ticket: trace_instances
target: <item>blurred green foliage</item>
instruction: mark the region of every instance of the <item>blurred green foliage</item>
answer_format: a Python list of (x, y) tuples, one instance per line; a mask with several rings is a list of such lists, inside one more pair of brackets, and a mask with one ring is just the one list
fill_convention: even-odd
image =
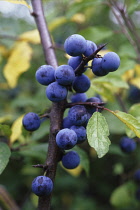
[[(31, 166), (39, 163), (44, 165), (48, 145), (49, 127), (49, 120), (46, 118), (39, 129), (33, 133), (26, 132), (23, 128), (17, 140), (11, 143), (10, 138), (13, 124), (21, 115), (31, 111), (41, 115), (50, 110), (51, 104), (45, 96), (45, 87), (41, 86), (35, 79), (35, 73), (38, 67), (46, 63), (45, 61), (41, 44), (28, 43), (32, 50), (30, 65), (26, 72), (20, 75), (16, 87), (10, 89), (4, 76), (4, 67), (9, 61), (9, 56), (20, 35), (26, 32), (36, 29), (35, 21), (31, 20), (27, 20), (18, 17), (18, 12), (16, 17), (12, 14), (7, 18), (1, 8), (0, 15), (0, 20), (1, 24), (0, 33), (0, 111), (0, 144), (7, 143), (11, 149), (11, 156), (8, 164), (3, 172), (0, 176), (0, 182), (22, 210), (31, 210), (36, 209), (38, 196), (33, 195), (31, 191), (31, 183), (35, 176), (42, 174), (42, 170), (38, 168), (34, 168)], [(82, 35), (86, 38), (96, 42), (97, 45), (108, 43), (106, 47), (105, 51), (115, 51), (121, 58), (121, 65), (118, 71), (103, 78), (94, 78), (89, 69), (86, 73), (92, 81), (92, 87), (87, 93), (90, 98), (99, 93), (106, 103), (106, 107), (112, 110), (118, 110), (123, 111), (124, 106), (134, 116), (138, 114), (139, 104), (134, 104), (128, 97), (132, 79), (140, 78), (140, 74), (134, 69), (135, 65), (140, 63), (137, 60), (137, 54), (134, 48), (120, 29), (120, 25), (116, 23), (109, 7), (104, 0), (47, 0), (43, 0), (43, 4), (46, 19), (50, 28), (51, 35), (53, 40), (56, 45), (56, 53), (59, 65), (67, 63), (67, 57), (63, 49), (63, 44), (66, 38), (71, 34), (78, 33)], [(85, 210), (89, 209), (104, 210), (110, 210), (114, 209), (121, 210), (139, 210), (140, 204), (135, 197), (135, 192), (138, 186), (133, 179), (133, 174), (136, 169), (140, 167), (140, 150), (139, 139), (135, 137), (137, 144), (137, 148), (135, 152), (127, 155), (122, 152), (119, 147), (119, 141), (122, 136), (126, 135), (126, 130), (124, 125), (114, 116), (104, 110), (103, 114), (107, 121), (109, 127), (111, 144), (109, 151), (103, 158), (98, 159), (96, 153), (86, 142), (75, 149), (80, 153), (82, 161), (82, 168), (72, 173), (63, 169), (60, 163), (58, 166), (52, 202), (52, 209), (63, 210)], [(140, 5), (139, 1), (131, 0), (126, 0), (127, 9), (129, 14), (135, 22), (136, 32), (139, 33), (140, 29), (136, 22), (140, 20), (135, 11), (140, 12)], [(6, 203), (2, 190), (0, 190), (0, 207), (7, 210)], [(25, 6), (20, 5), (21, 9), (30, 12)], [(8, 162), (8, 152), (5, 157)], [(119, 1), (120, 5), (124, 1)]]

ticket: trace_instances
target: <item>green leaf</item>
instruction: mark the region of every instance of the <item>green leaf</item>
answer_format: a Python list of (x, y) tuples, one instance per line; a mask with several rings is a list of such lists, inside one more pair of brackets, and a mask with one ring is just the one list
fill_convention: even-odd
[(108, 75), (103, 77), (95, 78), (91, 81), (91, 88), (103, 97), (109, 101), (113, 101), (115, 100), (114, 97), (114, 92), (115, 94), (117, 90), (118, 91), (119, 87), (120, 88), (128, 89), (129, 87), (127, 83), (123, 80), (122, 80), (121, 76), (117, 75), (115, 75), (111, 73), (111, 74)]
[(123, 80), (122, 80), (121, 76), (112, 74), (110, 74), (104, 77), (102, 77), (95, 79), (92, 80), (92, 85), (95, 85), (99, 83), (103, 85), (106, 84), (111, 85), (111, 87), (116, 89), (117, 88), (123, 88), (128, 89), (129, 87), (127, 83)]
[(82, 1), (73, 3), (69, 8), (69, 9), (66, 14), (67, 19), (68, 18), (70, 18), (75, 14), (81, 12), (82, 12), (87, 8), (93, 7), (94, 6), (101, 5), (104, 0), (96, 0), (92, 1), (94, 0), (90, 0), (86, 1), (84, 0)]
[(134, 196), (136, 189), (136, 185), (132, 182), (128, 182), (120, 186), (114, 190), (111, 196), (110, 201), (112, 205), (118, 208), (123, 207), (128, 207), (128, 206), (133, 204), (134, 200)]
[(98, 44), (99, 44), (104, 41), (106, 42), (106, 40), (108, 41), (110, 37), (114, 36), (113, 35), (113, 31), (106, 27), (102, 27), (98, 26), (99, 27), (89, 27), (81, 31), (80, 32), (81, 35), (85, 37), (85, 39), (93, 41)]
[(115, 100), (113, 92), (111, 88), (111, 86), (106, 83), (101, 82), (103, 83), (96, 81), (98, 82), (94, 81), (96, 82), (94, 83), (95, 82), (91, 83), (91, 87), (89, 91), (90, 91), (92, 92), (91, 97), (93, 96), (93, 91), (95, 92), (94, 95), (98, 94), (102, 96), (105, 100), (113, 102)]
[(48, 143), (42, 143), (38, 144), (31, 144), (26, 147), (25, 147), (21, 150), (19, 152), (20, 154), (26, 156), (26, 157), (29, 156), (27, 157), (37, 158), (42, 161), (43, 160), (45, 159), (47, 153), (48, 147)]
[(134, 1), (128, 8), (128, 13), (129, 15), (133, 13), (135, 11), (139, 11), (140, 9), (140, 2), (136, 2)]
[(134, 138), (136, 136), (134, 132), (130, 129), (127, 127), (126, 127), (125, 131), (127, 136), (130, 138)]
[[(105, 111), (104, 113), (103, 111), (103, 114), (108, 124), (109, 130), (111, 134), (124, 135), (126, 126), (115, 116), (112, 114)], [(120, 109), (120, 105), (114, 101), (114, 103), (107, 103), (107, 108), (111, 110), (118, 110)], [(112, 143), (111, 146), (109, 150), (109, 152), (112, 146)]]
[(49, 128), (50, 122), (46, 120), (46, 121), (41, 124), (40, 128), (33, 132), (32, 136), (31, 137), (32, 140), (36, 140), (35, 141), (40, 139), (43, 138), (43, 137), (48, 135), (49, 133), (50, 126)]
[(116, 76), (117, 75), (123, 76), (121, 75), (123, 74), (127, 71), (131, 69), (135, 69), (134, 68), (136, 64), (136, 61), (133, 59), (128, 59), (128, 57), (124, 57), (126, 58), (121, 58), (121, 64), (118, 70), (114, 72)]
[(9, 125), (1, 124), (0, 125), (0, 135), (10, 137), (11, 133), (11, 130)]
[(126, 154), (123, 152), (122, 151), (120, 148), (119, 146), (118, 148), (118, 144), (111, 144), (109, 150), (109, 154), (113, 155), (117, 155), (122, 156), (124, 157)]
[(129, 110), (129, 112), (128, 110), (129, 114), (133, 115), (134, 117), (138, 117), (139, 116), (140, 118), (140, 103), (139, 103), (132, 105)]
[(133, 46), (131, 44), (127, 43), (128, 44), (124, 44), (120, 46), (118, 54), (121, 58), (121, 62), (123, 57), (127, 59), (130, 58), (128, 59), (132, 58), (130, 59), (135, 59), (136, 57), (136, 53)]
[(118, 111), (119, 110), (115, 111), (107, 110), (113, 114), (119, 119), (129, 128), (136, 134), (136, 136), (140, 138), (140, 122), (137, 120), (139, 119), (137, 119), (131, 115), (124, 112)]
[(124, 171), (124, 167), (122, 163), (116, 163), (113, 168), (113, 171), (114, 175), (121, 175)]
[(111, 143), (108, 137), (109, 136), (109, 132), (108, 125), (105, 118), (101, 113), (97, 112), (95, 112), (90, 119), (87, 126), (87, 136), (89, 144), (89, 145), (95, 149), (99, 158), (103, 157), (107, 152), (108, 152), (110, 143)]
[(11, 153), (11, 152), (7, 144), (2, 142), (0, 142), (0, 174), (1, 174), (7, 165), (8, 164)]
[(89, 175), (89, 165), (90, 167), (89, 163), (89, 159), (87, 154), (84, 150), (77, 146), (75, 146), (74, 149), (71, 150), (74, 150), (79, 154), (80, 158), (80, 164), (85, 171), (87, 176)]

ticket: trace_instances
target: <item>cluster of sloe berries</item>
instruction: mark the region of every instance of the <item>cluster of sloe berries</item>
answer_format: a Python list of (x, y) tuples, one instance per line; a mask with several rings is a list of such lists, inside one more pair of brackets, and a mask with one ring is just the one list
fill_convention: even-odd
[[(90, 88), (90, 79), (84, 74), (88, 66), (88, 61), (92, 59), (92, 64), (91, 68), (93, 73), (97, 76), (104, 76), (111, 72), (117, 70), (120, 64), (120, 59), (118, 55), (113, 52), (109, 52), (102, 57), (97, 54), (98, 50), (97, 46), (94, 42), (87, 40), (82, 36), (78, 34), (73, 34), (66, 39), (64, 44), (64, 48), (67, 54), (71, 56), (69, 59), (67, 64), (58, 66), (55, 70), (51, 65), (43, 65), (37, 69), (35, 76), (37, 81), (41, 84), (46, 86), (46, 95), (49, 100), (55, 103), (66, 99), (68, 95), (68, 91), (74, 92), (70, 100), (72, 105), (69, 110), (67, 116), (63, 120), (62, 129), (57, 133), (56, 138), (56, 143), (59, 148), (64, 151), (72, 149), (76, 144), (83, 143), (86, 139), (86, 126), (92, 114), (96, 111), (101, 111), (101, 109), (97, 109), (96, 105), (102, 104), (102, 101), (100, 97), (96, 97), (88, 98), (85, 92)], [(32, 185), (32, 189), (34, 193), (38, 195), (49, 194), (53, 188), (53, 184), (49, 177), (39, 176), (33, 181)], [(69, 169), (73, 169), (77, 167), (80, 162), (80, 158), (79, 154), (75, 151), (69, 151), (66, 153), (65, 151), (62, 157), (62, 164), (65, 168)], [(37, 130), (40, 126), (41, 122), (40, 117), (36, 113), (30, 112), (24, 116), (23, 121), (23, 125), (26, 130), (31, 131)], [(90, 57), (84, 67), (80, 64), (84, 61)], [(87, 105), (75, 104), (78, 102), (87, 102)], [(95, 105), (91, 107), (91, 101)]]

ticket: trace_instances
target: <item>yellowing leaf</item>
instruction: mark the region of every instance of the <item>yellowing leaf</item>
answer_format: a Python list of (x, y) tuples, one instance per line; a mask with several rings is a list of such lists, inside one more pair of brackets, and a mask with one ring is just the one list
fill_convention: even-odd
[(4, 45), (0, 45), (0, 54), (5, 57), (9, 54), (9, 52), (5, 46)]
[(65, 171), (66, 170), (70, 175), (71, 173), (71, 175), (76, 177), (80, 175), (82, 170), (83, 169), (81, 165), (78, 166), (74, 169), (67, 169), (62, 166), (62, 163), (61, 165)]
[(133, 69), (131, 69), (125, 72), (122, 76), (122, 78), (126, 81), (128, 81), (131, 82), (129, 83), (138, 87), (140, 87), (139, 80), (140, 82), (140, 64), (136, 64)]
[(127, 71), (122, 75), (122, 79), (126, 81), (128, 81), (134, 77), (134, 71), (135, 70), (131, 69)]
[(0, 89), (9, 89), (9, 88), (7, 83), (0, 83)]
[(19, 36), (19, 40), (29, 42), (35, 44), (39, 44), (40, 42), (40, 38), (39, 33), (37, 29), (30, 31), (28, 31), (24, 33)]
[(139, 120), (135, 118), (135, 117), (130, 114), (128, 114), (124, 112), (118, 111), (119, 110), (115, 111), (107, 110), (113, 114), (119, 119), (129, 128), (134, 132), (136, 136), (140, 138), (140, 124)]
[(103, 57), (106, 53), (110, 52), (110, 50), (103, 50), (99, 51), (98, 55), (99, 54)]
[[(140, 121), (140, 103), (135, 103), (137, 104), (133, 104), (130, 108), (128, 112), (130, 114), (134, 116), (138, 121), (139, 123)], [(128, 137), (133, 138), (136, 136), (134, 132), (127, 127), (126, 128), (126, 133)]]
[(49, 31), (51, 31), (51, 32), (58, 27), (63, 24), (67, 22), (68, 20), (66, 17), (62, 16), (60, 17), (58, 17), (51, 22), (48, 27), (49, 27)]
[(20, 136), (22, 132), (22, 123), (23, 115), (21, 116), (15, 120), (11, 128), (12, 133), (10, 137), (10, 142), (12, 143), (16, 141)]
[(81, 13), (77, 13), (73, 15), (71, 19), (72, 21), (77, 23), (80, 24), (84, 23), (86, 20), (85, 15)]
[(136, 64), (135, 69), (135, 71), (138, 77), (140, 77), (140, 64)]
[(117, 93), (121, 87), (122, 88), (128, 89), (129, 87), (127, 83), (123, 80), (122, 80), (121, 76), (117, 75), (109, 74), (111, 75), (108, 75), (104, 77), (96, 78), (92, 80), (91, 81), (91, 89), (92, 89), (97, 93), (101, 95), (106, 99), (110, 101), (113, 101), (114, 99), (114, 93)]
[(0, 118), (0, 123), (3, 123), (4, 122), (12, 119), (12, 115), (6, 115), (1, 117)]
[(82, 0), (75, 0), (75, 2), (79, 2), (78, 3), (82, 2)]
[(10, 55), (7, 63), (4, 68), (3, 73), (5, 77), (10, 88), (12, 88), (16, 87), (18, 80), (19, 76), (23, 73), (27, 71), (30, 65), (30, 61), (32, 53), (32, 48), (27, 44), (29, 43), (23, 42), (17, 42), (17, 43), (14, 47)]
[(140, 77), (135, 77), (137, 78), (134, 78), (130, 80), (130, 84), (131, 84), (139, 88), (140, 88)]
[(19, 4), (21, 4), (27, 6), (28, 8), (32, 8), (31, 7), (25, 0), (4, 0), (10, 3)]

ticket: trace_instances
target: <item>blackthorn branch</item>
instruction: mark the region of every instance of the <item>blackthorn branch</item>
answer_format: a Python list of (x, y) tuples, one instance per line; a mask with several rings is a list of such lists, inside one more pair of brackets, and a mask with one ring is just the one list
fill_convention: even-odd
[[(62, 121), (63, 117), (64, 107), (65, 101), (63, 102), (64, 101), (57, 103), (53, 103), (50, 115), (50, 130), (49, 145), (48, 149), (47, 158), (45, 165), (48, 166), (47, 171), (47, 175), (53, 182), (55, 177), (57, 165), (61, 152), (60, 150), (56, 144), (55, 138), (56, 134), (61, 128)], [(52, 41), (49, 33), (45, 19), (41, 0), (35, 1), (37, 0), (32, 0), (33, 11), (37, 26), (40, 34), (42, 46), (43, 47), (45, 59), (46, 63), (54, 67), (55, 69), (57, 66), (57, 61), (53, 47)], [(38, 209), (40, 210), (44, 210), (44, 209), (48, 210), (50, 209), (51, 201), (51, 194), (47, 196), (40, 196), (39, 199)]]

